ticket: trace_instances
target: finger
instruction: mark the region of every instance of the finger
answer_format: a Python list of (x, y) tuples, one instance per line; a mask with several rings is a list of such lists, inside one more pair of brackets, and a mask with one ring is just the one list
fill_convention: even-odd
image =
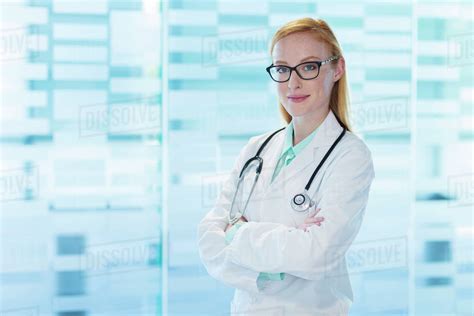
[(296, 228), (305, 230), (311, 225), (306, 224), (301, 224)]
[(321, 222), (325, 221), (324, 220), (324, 217), (318, 217), (314, 218), (309, 218), (305, 220), (305, 222), (297, 226), (297, 229), (305, 229), (313, 225), (316, 225), (321, 226)]
[(305, 219), (305, 223), (309, 223), (318, 222), (324, 221), (324, 217), (313, 217)]
[(307, 228), (314, 226), (319, 226), (320, 228), (321, 224), (322, 223), (318, 222), (316, 223), (307, 224), (306, 227)]
[(306, 226), (307, 225), (303, 223), (303, 224), (298, 225), (297, 228), (298, 229), (304, 229)]
[(308, 224), (303, 227), (305, 228), (301, 228), (305, 230), (303, 231), (309, 231), (309, 228), (315, 225), (320, 226), (321, 226), (321, 223), (311, 223), (313, 224)]

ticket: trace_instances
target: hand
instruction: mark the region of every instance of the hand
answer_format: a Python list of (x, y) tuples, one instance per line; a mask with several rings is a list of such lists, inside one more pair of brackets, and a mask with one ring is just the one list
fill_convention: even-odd
[[(243, 216), (242, 215), (240, 219), (239, 220), (239, 221), (248, 222), (248, 220)], [(228, 224), (225, 229), (224, 232), (225, 232), (233, 226), (234, 225)]]
[(304, 223), (297, 226), (297, 229), (304, 229), (304, 231), (307, 231), (310, 226), (315, 225), (321, 226), (321, 222), (324, 221), (324, 217), (316, 217), (316, 216), (319, 212), (322, 209), (318, 208), (317, 209), (312, 211), (309, 213), (307, 218), (306, 218)]

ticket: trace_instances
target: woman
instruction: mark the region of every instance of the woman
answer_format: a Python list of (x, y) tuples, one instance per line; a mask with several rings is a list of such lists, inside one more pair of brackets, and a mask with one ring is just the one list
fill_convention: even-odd
[[(364, 142), (351, 132), (348, 117), (348, 92), (344, 58), (337, 40), (327, 23), (319, 19), (303, 18), (288, 23), (279, 29), (272, 39), (270, 52), (274, 63), (266, 69), (277, 86), (281, 113), (288, 124), (283, 130), (253, 137), (242, 150), (214, 208), (203, 218), (198, 227), (199, 252), (204, 265), (211, 276), (236, 289), (231, 306), (231, 314), (243, 315), (348, 315), (353, 296), (344, 255), (359, 231), (374, 174), (371, 154)], [(242, 167), (258, 152), (265, 163), (244, 212), (233, 218), (228, 214), (235, 204), (234, 197)], [(243, 186), (251, 187), (255, 176), (244, 178)], [(313, 200), (302, 209), (300, 203)], [(310, 176), (313, 181), (307, 188)]]

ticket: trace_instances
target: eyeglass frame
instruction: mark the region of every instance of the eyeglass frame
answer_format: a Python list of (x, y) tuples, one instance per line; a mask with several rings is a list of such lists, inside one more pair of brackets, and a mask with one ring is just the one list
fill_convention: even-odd
[[(303, 80), (311, 80), (317, 78), (319, 75), (321, 66), (335, 60), (339, 59), (342, 56), (338, 55), (334, 55), (323, 61), (309, 61), (301, 63), (293, 67), (285, 65), (274, 65), (273, 62), (270, 66), (266, 67), (266, 70), (273, 81), (280, 83), (288, 82), (291, 78), (292, 72), (295, 71), (299, 77)], [(318, 72), (316, 76), (312, 78), (307, 79), (302, 77), (301, 75), (296, 68), (304, 64), (309, 64), (311, 63), (316, 63), (318, 66)], [(271, 69), (278, 66), (279, 67), (285, 67), (289, 69), (290, 69), (290, 73), (288, 79), (284, 81), (278, 81), (273, 78), (270, 72)]]

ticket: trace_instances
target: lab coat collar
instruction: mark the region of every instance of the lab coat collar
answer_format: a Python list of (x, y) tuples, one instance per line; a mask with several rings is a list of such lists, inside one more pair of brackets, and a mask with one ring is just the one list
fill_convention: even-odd
[[(264, 153), (264, 160), (268, 161), (265, 169), (262, 173), (262, 183), (268, 191), (272, 185), (281, 185), (281, 181), (286, 181), (299, 173), (310, 164), (316, 168), (317, 164), (319, 163), (329, 147), (330, 147), (342, 131), (342, 128), (331, 109), (328, 114), (317, 130), (319, 130), (311, 141), (292, 162), (292, 163), (282, 169), (282, 170), (271, 183), (271, 178), (277, 162), (285, 139), (290, 131), (292, 130), (287, 127), (284, 132), (284, 137), (278, 138), (279, 144), (270, 145), (271, 150), (269, 149), (266, 155)], [(308, 177), (308, 181), (311, 174), (309, 172)], [(304, 191), (302, 187), (300, 191)]]

